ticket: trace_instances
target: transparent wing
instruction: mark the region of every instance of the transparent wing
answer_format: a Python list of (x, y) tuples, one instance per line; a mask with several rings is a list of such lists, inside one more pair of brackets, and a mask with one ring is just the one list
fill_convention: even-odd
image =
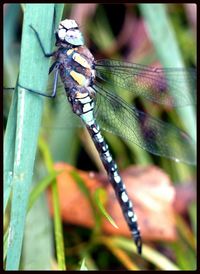
[(189, 105), (196, 103), (196, 70), (192, 68), (187, 69), (181, 68), (157, 68), (151, 67), (119, 61), (113, 60), (109, 60), (105, 59), (103, 60), (99, 60), (95, 62), (95, 66), (97, 73), (97, 81), (104, 81), (109, 83), (123, 88), (133, 93), (138, 96), (142, 96), (147, 99), (155, 102), (161, 104), (177, 107)]
[(182, 161), (191, 164), (195, 164), (195, 145), (192, 139), (184, 132), (169, 124), (156, 119), (141, 111), (129, 106), (128, 104), (115, 94), (108, 91), (103, 85), (98, 84), (93, 87), (97, 93), (96, 97), (95, 116), (101, 128), (134, 143), (140, 147), (156, 155), (164, 156), (178, 161)]

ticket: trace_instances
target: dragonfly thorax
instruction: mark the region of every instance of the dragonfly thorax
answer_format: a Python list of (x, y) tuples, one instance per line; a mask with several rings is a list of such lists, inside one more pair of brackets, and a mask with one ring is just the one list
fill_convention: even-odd
[[(59, 63), (59, 66), (60, 76), (63, 83), (67, 92), (69, 93), (73, 90), (78, 90), (85, 93), (88, 88), (91, 87), (94, 81), (95, 77), (94, 61), (94, 57), (86, 46), (80, 46), (78, 47), (69, 49), (63, 48), (59, 48), (59, 49), (56, 54), (56, 59)], [(91, 93), (88, 90), (87, 93)]]
[(78, 25), (75, 20), (71, 20), (67, 19), (62, 21), (61, 21), (58, 28), (56, 32), (56, 46), (63, 46), (61, 47), (69, 48), (75, 46), (79, 46), (84, 45), (84, 40), (83, 36), (78, 27)]

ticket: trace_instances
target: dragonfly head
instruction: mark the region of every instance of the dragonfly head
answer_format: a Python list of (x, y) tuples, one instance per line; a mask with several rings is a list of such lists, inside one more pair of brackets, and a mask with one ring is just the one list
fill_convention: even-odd
[(84, 40), (83, 36), (78, 27), (78, 25), (75, 20), (66, 19), (66, 20), (61, 21), (58, 28), (56, 32), (56, 45), (69, 46), (80, 46), (84, 45)]

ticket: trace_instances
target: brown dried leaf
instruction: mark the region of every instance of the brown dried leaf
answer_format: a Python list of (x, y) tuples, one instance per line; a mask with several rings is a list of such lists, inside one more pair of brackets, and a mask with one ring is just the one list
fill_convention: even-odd
[[(130, 199), (133, 201), (134, 207), (138, 217), (138, 221), (141, 231), (143, 239), (150, 240), (165, 240), (167, 241), (176, 239), (175, 222), (175, 218), (173, 208), (173, 203), (175, 195), (175, 191), (171, 184), (168, 176), (161, 170), (154, 166), (146, 167), (134, 166), (124, 170), (121, 174), (127, 188)], [(57, 181), (60, 200), (61, 214), (64, 221), (88, 227), (92, 227), (94, 223), (91, 207), (88, 201), (75, 182), (70, 174), (70, 171), (76, 168), (64, 163), (59, 163), (55, 165), (56, 170), (64, 170), (64, 172), (58, 176), (58, 180)], [(125, 221), (111, 185), (109, 184), (106, 176), (95, 173), (76, 170), (92, 194), (98, 187), (103, 187), (107, 190), (108, 198), (107, 210), (120, 229), (114, 228), (105, 218), (103, 225), (103, 230), (107, 233), (118, 235), (130, 236), (130, 232)], [(49, 192), (50, 209), (52, 213), (52, 204), (51, 193)]]
[(196, 194), (195, 183), (193, 182), (189, 183), (176, 186), (176, 195), (175, 197), (173, 207), (174, 205), (174, 210), (179, 214), (183, 214), (186, 212), (187, 212), (189, 204), (191, 204), (191, 202), (196, 201)]
[[(154, 166), (147, 167), (133, 166), (135, 167), (130, 167), (121, 173), (127, 189), (129, 196), (132, 201), (138, 217), (138, 221), (141, 231), (143, 239), (154, 240), (175, 240), (176, 236), (175, 227), (175, 218), (172, 204), (175, 196), (175, 192), (167, 175), (160, 169)], [(120, 229), (120, 234), (128, 236), (130, 233), (122, 215), (120, 212), (120, 208), (116, 200), (110, 185), (109, 188), (109, 196), (111, 197), (109, 200), (108, 211), (116, 222)], [(109, 224), (109, 231), (115, 234), (119, 232), (115, 230)]]

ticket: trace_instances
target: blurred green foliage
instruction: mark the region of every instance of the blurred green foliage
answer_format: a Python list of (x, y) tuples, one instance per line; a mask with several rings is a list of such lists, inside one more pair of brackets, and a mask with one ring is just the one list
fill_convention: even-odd
[[(165, 269), (173, 269), (192, 270), (196, 268), (196, 255), (195, 246), (190, 244), (190, 239), (183, 233), (189, 231), (195, 241), (196, 225), (196, 209), (194, 202), (186, 214), (190, 222), (177, 222), (178, 231), (182, 231), (176, 242), (172, 243), (151, 243), (152, 248), (145, 246), (142, 258), (133, 252), (135, 245), (125, 238), (97, 235), (91, 238), (92, 230), (70, 225), (63, 225), (63, 234), (67, 269), (79, 270), (92, 269), (97, 270), (146, 269), (150, 270)], [(80, 14), (80, 6), (85, 8), (82, 14), (84, 23), (82, 29), (91, 50), (99, 59), (105, 57), (116, 59), (125, 59), (127, 55), (127, 50), (119, 47), (117, 34), (123, 27), (124, 20), (131, 16), (135, 21), (144, 19), (140, 7), (132, 4), (110, 5), (97, 5), (93, 13), (88, 11), (91, 7), (86, 8), (85, 4), (65, 4), (63, 18), (69, 18), (71, 14)], [(47, 149), (54, 162), (59, 161), (65, 161), (72, 164), (81, 169), (90, 170), (98, 170), (98, 161), (93, 150), (87, 149), (87, 143), (81, 142), (80, 134), (81, 130), (74, 127), (67, 129), (53, 129), (57, 123), (60, 115), (53, 106), (54, 112), (48, 109), (44, 116), (44, 124), (51, 120), (50, 129), (43, 127), (41, 133), (45, 140)], [(164, 158), (151, 155), (135, 146), (105, 132), (105, 136), (114, 158), (119, 165), (119, 169), (124, 168), (132, 164), (154, 164), (162, 168), (176, 184), (183, 184), (195, 179), (196, 171), (195, 167), (173, 162)], [(8, 87), (13, 86), (17, 78), (19, 67), (21, 33), (23, 21), (23, 11), (19, 4), (6, 4), (4, 12), (4, 85)], [(166, 6), (168, 19), (175, 33), (182, 57), (187, 66), (196, 66), (196, 46), (194, 32), (186, 14), (187, 10), (183, 4), (170, 4)], [(34, 182), (39, 182), (49, 178), (48, 167), (40, 146), (35, 162)], [(163, 108), (159, 109), (151, 103), (140, 102), (144, 109), (153, 109), (153, 115), (159, 118), (165, 116), (173, 123), (178, 120), (182, 123), (176, 112), (169, 113)], [(149, 64), (149, 60), (156, 61), (157, 54), (147, 50), (145, 55), (141, 55), (141, 62)], [(36, 269), (35, 263), (37, 259), (33, 259), (33, 265), (26, 266), (25, 252), (20, 263), (22, 269)], [(7, 118), (6, 114), (9, 107), (10, 100), (5, 95), (4, 102), (5, 123)], [(58, 259), (58, 252), (50, 264), (57, 268), (53, 261)], [(122, 15), (118, 21), (117, 13)], [(156, 251), (158, 246), (162, 252)], [(38, 190), (38, 197), (42, 193)], [(39, 222), (33, 225), (40, 226)], [(159, 14), (157, 18), (159, 25)], [(135, 51), (134, 46), (131, 50)], [(35, 255), (40, 256), (39, 252)], [(131, 45), (128, 45), (130, 51)], [(49, 120), (50, 116), (54, 118)], [(37, 238), (34, 244), (37, 244)]]

